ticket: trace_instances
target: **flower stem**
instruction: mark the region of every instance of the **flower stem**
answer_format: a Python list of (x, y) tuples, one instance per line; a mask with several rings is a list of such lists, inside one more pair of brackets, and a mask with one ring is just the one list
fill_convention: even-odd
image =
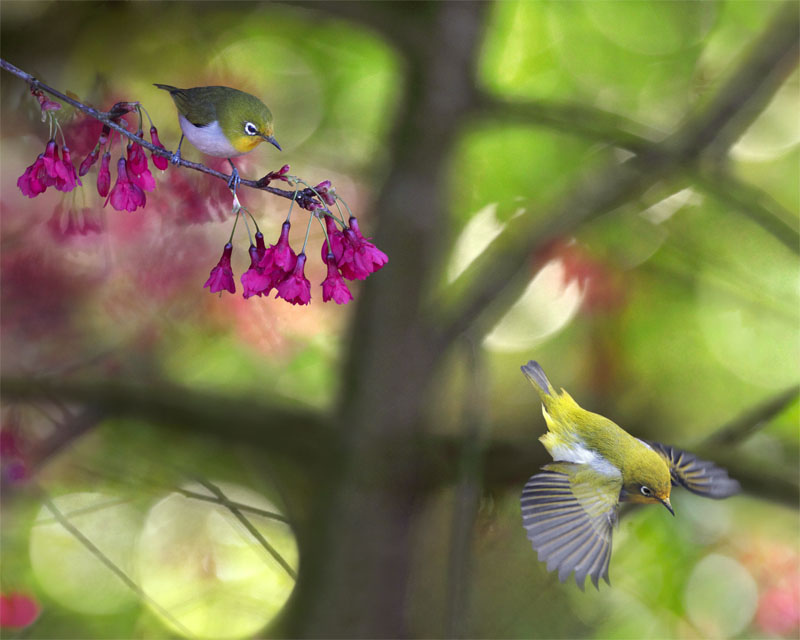
[(326, 225), (319, 216), (317, 218), (322, 228), (325, 237), (325, 241), (328, 247), (328, 251), (327, 253), (329, 257), (333, 255), (331, 242), (327, 230)]
[(312, 219), (316, 216), (311, 215), (313, 216), (309, 216), (309, 219), (305, 236), (301, 251), (304, 255), (307, 243), (309, 236)]
[(233, 238), (236, 226), (237, 226), (239, 215), (237, 214), (234, 218), (234, 222), (231, 233), (229, 238), (228, 243), (232, 243)]
[(290, 219), (293, 207), (295, 203), (296, 197), (298, 192), (296, 189), (293, 193), (293, 194), (286, 220), (286, 222), (290, 222)]

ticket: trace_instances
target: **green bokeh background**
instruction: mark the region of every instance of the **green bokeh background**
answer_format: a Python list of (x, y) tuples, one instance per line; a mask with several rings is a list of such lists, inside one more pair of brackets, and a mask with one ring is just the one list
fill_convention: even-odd
[[(583, 225), (559, 256), (590, 277), (565, 321), (545, 333), (537, 334), (537, 318), (548, 309), (517, 307), (516, 348), (485, 344), (483, 441), (530, 445), (545, 427), (535, 399), (518, 368), (533, 357), (584, 406), (606, 415), (640, 436), (692, 449), (720, 427), (799, 383), (800, 268), (794, 252), (715, 191), (690, 179), (662, 183), (638, 199)], [(293, 409), (333, 410), (342, 383), (341, 366), (354, 306), (294, 308), (275, 300), (210, 296), (200, 288), (229, 233), (228, 221), (179, 226), (158, 216), (170, 193), (160, 176), (159, 198), (150, 209), (130, 215), (106, 210), (107, 240), (60, 240), (40, 231), (63, 196), (49, 192), (30, 202), (16, 190), (15, 180), (40, 151), (48, 134), (22, 81), (2, 74), (3, 375), (81, 373), (239, 395)], [(273, 111), (283, 154), (261, 147), (238, 166), (250, 178), (287, 163), (312, 184), (330, 178), (370, 233), (382, 215), (373, 206), (398, 143), (390, 138), (401, 95), (411, 90), (401, 50), (368, 26), (312, 4), (5, 2), (1, 5), (2, 57), (53, 86), (104, 108), (109, 100), (140, 99), (157, 124), (163, 144), (174, 149), (179, 133), (171, 101), (152, 82), (187, 86), (226, 83), (262, 96)], [(459, 626), (464, 637), (626, 638), (796, 637), (800, 607), (797, 492), (800, 409), (796, 397), (728, 457), (742, 469), (765, 469), (782, 483), (766, 490), (745, 484), (743, 495), (717, 504), (676, 492), (674, 520), (663, 509), (629, 509), (615, 535), (610, 587), (581, 593), (572, 582), (562, 585), (537, 560), (520, 525), (517, 485), (495, 479), (487, 467), (472, 531), (466, 587), (471, 597)], [(770, 2), (558, 2), (509, 0), (488, 6), (475, 83), (499, 99), (584, 104), (626, 117), (658, 139), (676, 127), (688, 108), (704, 104), (780, 5)], [(140, 517), (193, 474), (241, 485), (303, 521), (316, 488), (304, 477), (303, 460), (287, 461), (219, 439), (126, 418), (108, 419), (42, 464), (28, 483), (4, 488), (0, 588), (34, 594), (44, 610), (34, 626), (2, 636), (34, 638), (173, 638), (141, 601), (112, 614), (89, 615), (66, 608), (31, 568), (29, 547), (42, 489), (53, 496), (90, 491), (120, 497)], [(455, 145), (446, 170), (447, 241), (452, 248), (467, 225), (490, 205), (498, 230), (524, 205), (543, 211), (589, 170), (624, 157), (623, 151), (570, 130), (496, 118), (471, 121)], [(798, 227), (798, 76), (795, 72), (728, 157), (727, 169), (740, 180), (768, 195), (790, 228)], [(413, 515), (413, 555), (405, 611), (409, 635), (443, 638), (453, 629), (447, 614), (455, 486), (444, 486), (419, 500)], [(432, 433), (460, 435), (467, 377), (459, 357), (443, 365), (428, 411)], [(17, 424), (31, 443), (52, 433), (53, 423), (34, 407), (5, 402), (3, 428)], [(277, 236), (287, 204), (259, 192), (244, 195), (268, 240)], [(45, 274), (17, 295), (15, 259), (30, 252), (44, 256)], [(789, 598), (779, 627), (769, 625), (770, 598), (777, 591)], [(86, 178), (80, 203), (99, 208), (91, 173)], [(282, 637), (287, 629), (281, 616), (254, 637)], [(48, 287), (68, 287), (71, 294), (52, 304)], [(442, 256), (440, 282), (447, 282), (447, 266), (463, 255)], [(246, 250), (234, 254), (234, 272), (246, 269)], [(316, 258), (322, 234), (314, 227), (309, 254)], [(431, 4), (407, 3), (404, 12), (434, 11)], [(309, 274), (314, 288), (325, 275), (318, 264)], [(297, 222), (291, 236), (299, 244), (306, 229)], [(184, 146), (188, 160), (203, 158)]]

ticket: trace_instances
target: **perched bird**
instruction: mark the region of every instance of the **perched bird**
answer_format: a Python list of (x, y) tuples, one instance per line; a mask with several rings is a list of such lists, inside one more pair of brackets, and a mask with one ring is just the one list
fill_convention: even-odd
[(237, 170), (231, 159), (250, 152), (263, 141), (269, 142), (281, 151), (280, 146), (273, 135), (273, 117), (268, 107), (255, 96), (229, 87), (213, 86), (182, 89), (163, 84), (154, 84), (159, 88), (169, 92), (177, 108), (182, 135), (177, 150), (172, 159), (174, 164), (180, 160), (180, 150), (184, 137), (198, 149), (211, 156), (227, 158), (233, 170), (228, 187), (235, 189), (240, 180)]
[(559, 579), (563, 583), (572, 571), (581, 590), (588, 574), (597, 589), (601, 576), (609, 585), (608, 570), (611, 551), (612, 528), (616, 523), (620, 501), (639, 503), (661, 503), (674, 515), (670, 499), (671, 485), (682, 486), (699, 495), (719, 499), (735, 494), (740, 490), (739, 482), (728, 477), (725, 470), (678, 449), (633, 437), (609, 419), (581, 408), (565, 390), (555, 391), (540, 365), (532, 360), (521, 368), (540, 396), (548, 432), (539, 439), (555, 461), (542, 467), (542, 472), (531, 477), (525, 486), (521, 498), (523, 524), (540, 561), (546, 561), (548, 571), (558, 570)]

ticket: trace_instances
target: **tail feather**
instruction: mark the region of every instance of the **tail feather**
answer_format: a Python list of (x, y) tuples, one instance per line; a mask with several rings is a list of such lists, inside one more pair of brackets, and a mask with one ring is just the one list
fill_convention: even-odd
[(521, 369), (525, 375), (534, 385), (540, 393), (540, 394), (553, 395), (553, 388), (545, 373), (539, 363), (531, 359), (527, 364), (522, 366)]

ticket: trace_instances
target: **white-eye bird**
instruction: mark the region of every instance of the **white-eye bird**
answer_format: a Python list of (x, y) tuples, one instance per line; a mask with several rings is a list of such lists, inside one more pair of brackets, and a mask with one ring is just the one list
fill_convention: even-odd
[(172, 159), (175, 164), (180, 158), (180, 150), (184, 137), (199, 150), (208, 155), (227, 158), (233, 170), (228, 186), (235, 189), (239, 182), (238, 172), (231, 159), (250, 152), (265, 140), (281, 150), (280, 146), (273, 135), (273, 117), (268, 107), (257, 97), (233, 88), (221, 86), (212, 86), (183, 89), (163, 84), (154, 84), (159, 88), (169, 92), (176, 106), (182, 134), (177, 150)]
[(542, 467), (542, 472), (531, 477), (525, 486), (521, 498), (523, 525), (540, 561), (547, 561), (547, 571), (557, 570), (561, 583), (574, 571), (576, 582), (582, 590), (587, 575), (597, 588), (600, 577), (610, 584), (608, 574), (613, 527), (616, 523), (620, 501), (662, 504), (674, 515), (670, 500), (671, 486), (682, 486), (699, 495), (719, 499), (735, 494), (740, 490), (739, 482), (728, 477), (725, 470), (678, 449), (633, 437), (609, 419), (581, 408), (566, 391), (556, 392), (538, 362), (530, 361), (521, 368), (540, 396), (548, 432), (539, 439), (555, 461)]

